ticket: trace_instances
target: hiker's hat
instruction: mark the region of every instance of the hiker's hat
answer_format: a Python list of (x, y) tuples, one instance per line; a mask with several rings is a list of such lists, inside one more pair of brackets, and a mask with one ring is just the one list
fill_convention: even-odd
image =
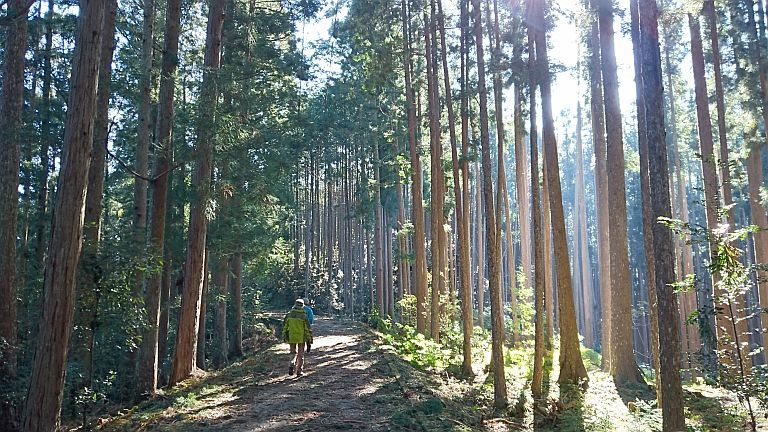
[(302, 299), (297, 299), (295, 302), (295, 306), (299, 306), (303, 307), (304, 305), (304, 300)]

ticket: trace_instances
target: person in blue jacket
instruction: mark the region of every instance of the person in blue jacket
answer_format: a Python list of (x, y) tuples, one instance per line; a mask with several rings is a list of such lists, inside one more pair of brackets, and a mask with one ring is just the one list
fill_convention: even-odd
[[(303, 298), (304, 304), (304, 311), (305, 311), (307, 315), (307, 320), (311, 326), (314, 322), (314, 313), (312, 307), (310, 306), (310, 302), (308, 298)], [(306, 341), (306, 348), (305, 352), (309, 354), (311, 347), (311, 340)]]

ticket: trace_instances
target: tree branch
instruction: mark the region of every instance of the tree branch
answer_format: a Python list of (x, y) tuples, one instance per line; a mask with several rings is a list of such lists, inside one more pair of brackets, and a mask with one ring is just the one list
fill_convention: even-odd
[[(114, 159), (124, 170), (135, 177), (151, 183), (168, 174), (179, 167), (185, 164), (184, 160), (163, 171), (157, 174), (150, 178), (145, 176), (138, 173), (134, 170), (126, 163), (115, 154), (109, 150), (108, 145), (108, 137), (103, 144), (108, 155)], [(109, 127), (110, 131), (107, 135), (107, 137), (110, 135), (111, 129), (115, 122), (111, 122)]]
[[(0, 17), (0, 26), (8, 26), (13, 24), (13, 22), (23, 16), (25, 19), (31, 6), (35, 3), (36, 0), (27, 0), (27, 3), (18, 10), (12, 10), (9, 4), (8, 9), (6, 16)], [(8, 0), (0, 1), (0, 6), (8, 2)]]

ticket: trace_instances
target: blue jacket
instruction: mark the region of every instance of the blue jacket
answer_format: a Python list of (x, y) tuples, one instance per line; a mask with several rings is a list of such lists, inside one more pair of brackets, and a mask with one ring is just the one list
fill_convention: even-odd
[(311, 325), (312, 324), (313, 324), (314, 319), (314, 315), (313, 311), (311, 307), (307, 305), (304, 306), (304, 311), (305, 311), (307, 315), (307, 319)]

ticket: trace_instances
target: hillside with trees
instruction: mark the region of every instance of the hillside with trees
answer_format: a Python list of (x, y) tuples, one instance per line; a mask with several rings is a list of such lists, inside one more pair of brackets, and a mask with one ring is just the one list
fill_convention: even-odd
[[(768, 0), (751, 0), (0, 0), (0, 431), (247, 430), (270, 431), (337, 430), (768, 431), (768, 150)], [(289, 352), (281, 337), (284, 315), (300, 297), (312, 303), (317, 317), (305, 376), (288, 375)]]

